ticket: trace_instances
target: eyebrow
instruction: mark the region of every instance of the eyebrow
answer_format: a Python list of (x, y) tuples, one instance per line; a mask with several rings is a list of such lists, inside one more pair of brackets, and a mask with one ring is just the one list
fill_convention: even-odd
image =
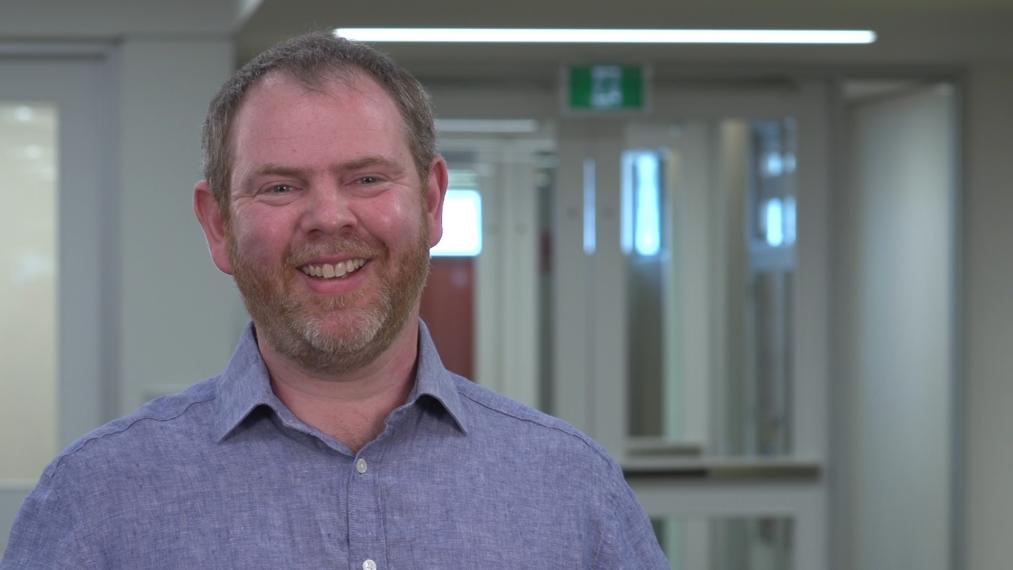
[(363, 158), (344, 163), (338, 166), (336, 170), (341, 171), (354, 171), (372, 167), (379, 167), (399, 173), (405, 169), (397, 162), (382, 156), (369, 156)]
[(268, 175), (292, 176), (296, 177), (300, 176), (304, 173), (303, 169), (270, 163), (266, 163), (253, 171), (251, 178), (255, 178)]
[[(398, 162), (381, 156), (368, 156), (363, 158), (343, 163), (331, 169), (337, 172), (354, 171), (374, 167), (380, 167), (400, 173), (405, 169)], [(264, 176), (284, 176), (301, 177), (306, 174), (305, 169), (270, 163), (266, 163), (255, 169), (250, 178), (256, 178)]]

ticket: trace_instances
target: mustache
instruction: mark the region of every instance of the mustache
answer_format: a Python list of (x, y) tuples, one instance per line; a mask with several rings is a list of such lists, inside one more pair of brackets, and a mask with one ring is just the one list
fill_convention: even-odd
[(382, 255), (387, 251), (384, 247), (359, 238), (338, 238), (302, 245), (285, 253), (284, 262), (289, 265), (300, 266), (319, 258), (335, 256), (362, 258), (374, 258)]

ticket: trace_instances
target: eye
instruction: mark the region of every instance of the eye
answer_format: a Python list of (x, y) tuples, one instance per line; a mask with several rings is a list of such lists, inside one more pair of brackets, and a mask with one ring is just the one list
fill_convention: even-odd
[(379, 183), (381, 180), (378, 176), (367, 175), (359, 178), (358, 180), (360, 184), (367, 185)]
[(273, 195), (287, 194), (294, 191), (294, 187), (290, 185), (284, 184), (277, 184), (268, 187), (265, 189), (265, 193)]

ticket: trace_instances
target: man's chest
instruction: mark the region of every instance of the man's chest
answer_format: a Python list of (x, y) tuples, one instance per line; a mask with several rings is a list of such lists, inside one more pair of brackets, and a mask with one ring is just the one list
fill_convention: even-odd
[(545, 476), (519, 477), (485, 467), (459, 466), (455, 470), (432, 464), (404, 465), (377, 460), (357, 468), (355, 463), (272, 465), (241, 469), (219, 465), (196, 477), (163, 477), (159, 482), (125, 490), (132, 498), (117, 503), (130, 507), (108, 513), (122, 532), (116, 542), (99, 548), (117, 558), (112, 567), (151, 568), (380, 568), (408, 570), (454, 566), (469, 568), (519, 568), (549, 563), (566, 568), (589, 567), (598, 540), (584, 497), (569, 493)]

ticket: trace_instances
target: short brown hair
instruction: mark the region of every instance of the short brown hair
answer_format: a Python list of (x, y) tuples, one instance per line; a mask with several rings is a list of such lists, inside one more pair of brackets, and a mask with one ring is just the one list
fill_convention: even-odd
[(312, 89), (318, 89), (326, 79), (358, 71), (365, 73), (383, 87), (397, 105), (407, 131), (409, 147), (420, 176), (425, 178), (436, 153), (434, 121), (429, 96), (417, 79), (387, 56), (362, 43), (355, 42), (321, 31), (298, 36), (271, 47), (243, 66), (226, 81), (212, 100), (202, 130), (202, 154), (203, 172), (225, 216), (228, 212), (232, 163), (231, 132), (237, 114), (247, 94), (263, 77), (272, 72), (284, 72)]

